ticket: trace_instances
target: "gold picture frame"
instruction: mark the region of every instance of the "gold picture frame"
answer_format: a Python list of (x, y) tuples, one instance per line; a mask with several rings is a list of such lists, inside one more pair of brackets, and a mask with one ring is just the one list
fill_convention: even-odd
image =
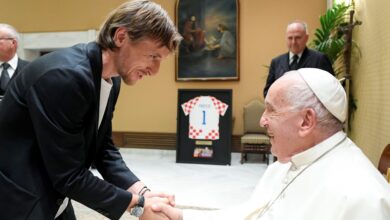
[(179, 32), (184, 37), (176, 57), (176, 81), (182, 81), (226, 80), (239, 80), (239, 67), (238, 44), (239, 35), (238, 30), (239, 5), (238, 0), (177, 0), (176, 22)]

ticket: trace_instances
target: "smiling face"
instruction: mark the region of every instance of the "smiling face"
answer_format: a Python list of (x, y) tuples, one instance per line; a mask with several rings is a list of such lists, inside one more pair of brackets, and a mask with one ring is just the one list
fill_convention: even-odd
[(265, 104), (265, 110), (260, 120), (260, 125), (266, 128), (269, 136), (272, 147), (271, 150), (273, 154), (277, 157), (280, 162), (288, 162), (299, 146), (299, 130), (303, 120), (301, 111), (293, 110), (290, 107), (290, 102), (286, 99), (285, 90), (289, 85), (287, 80), (281, 81), (277, 80), (271, 87), (266, 97)]
[(115, 39), (115, 42), (118, 48), (110, 54), (112, 54), (113, 71), (122, 78), (124, 82), (128, 85), (134, 85), (137, 81), (141, 79), (145, 76), (152, 76), (157, 74), (159, 70), (161, 61), (167, 57), (170, 53), (169, 49), (158, 42), (149, 38), (143, 38), (136, 41), (133, 41), (129, 38), (125, 29), (118, 28)]

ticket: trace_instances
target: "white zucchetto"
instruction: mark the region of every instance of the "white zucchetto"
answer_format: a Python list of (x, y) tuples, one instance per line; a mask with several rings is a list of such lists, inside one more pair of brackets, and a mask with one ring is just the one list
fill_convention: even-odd
[(315, 95), (325, 107), (329, 112), (342, 122), (345, 122), (347, 113), (347, 99), (346, 94), (344, 89), (338, 80), (332, 75), (328, 72), (320, 69), (314, 68), (302, 68), (297, 70), (297, 71), (304, 80)]

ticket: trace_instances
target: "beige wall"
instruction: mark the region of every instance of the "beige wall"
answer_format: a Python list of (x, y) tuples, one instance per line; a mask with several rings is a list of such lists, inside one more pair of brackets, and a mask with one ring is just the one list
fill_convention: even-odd
[[(242, 107), (251, 99), (257, 97), (262, 98), (262, 90), (264, 86), (268, 70), (262, 65), (269, 65), (271, 58), (286, 51), (286, 47), (284, 37), (286, 24), (290, 21), (296, 19), (306, 20), (312, 29), (319, 25), (318, 18), (326, 9), (326, 0), (298, 0), (293, 2), (288, 0), (240, 0), (240, 42), (239, 46), (240, 60), (240, 80), (228, 82), (175, 82), (174, 78), (175, 74), (174, 64), (175, 60), (173, 56), (161, 67), (161, 73), (154, 78), (146, 79), (134, 87), (123, 87), (117, 108), (114, 129), (118, 131), (175, 132), (176, 132), (177, 98), (177, 89), (182, 88), (221, 88), (233, 90), (233, 115), (235, 119), (233, 134), (242, 134)], [(175, 1), (165, 1), (165, 6), (168, 11), (173, 13)]]
[[(269, 64), (271, 58), (286, 51), (284, 39), (284, 34), (286, 23), (295, 19), (305, 20), (309, 23), (310, 34), (319, 25), (318, 16), (326, 11), (326, 0), (298, 0), (294, 1), (284, 0), (240, 0), (240, 80), (231, 82), (175, 82), (175, 59), (172, 55), (161, 67), (160, 75), (145, 79), (133, 87), (123, 86), (114, 121), (114, 131), (166, 132), (171, 133), (176, 132), (177, 88), (227, 88), (233, 90), (233, 114), (235, 118), (234, 134), (242, 134), (242, 106), (252, 98), (257, 97), (262, 98), (262, 91), (268, 71), (262, 66)], [(355, 115), (351, 137), (363, 150), (376, 165), (384, 146), (390, 142), (390, 27), (387, 23), (390, 18), (390, 0), (356, 0), (356, 17), (363, 21), (363, 25), (355, 29), (354, 36), (361, 49), (363, 55), (358, 62), (353, 63), (353, 85), (352, 90), (357, 100), (358, 109)], [(69, 0), (65, 1), (41, 0), (28, 1), (16, 0), (0, 0), (1, 5), (7, 5), (7, 10), (2, 10), (0, 14), (0, 21), (12, 24), (23, 33), (35, 32), (80, 31), (91, 29), (98, 29), (108, 12), (125, 0)], [(157, 0), (174, 18), (175, 10), (175, 0)]]
[[(220, 88), (233, 90), (233, 114), (235, 118), (234, 134), (242, 134), (242, 107), (251, 99), (257, 97), (262, 98), (262, 90), (264, 86), (268, 70), (262, 65), (269, 65), (271, 58), (287, 51), (284, 38), (286, 24), (292, 20), (298, 19), (307, 21), (311, 34), (319, 24), (318, 17), (326, 11), (326, 0), (240, 0), (240, 27), (239, 31), (240, 37), (239, 51), (240, 55), (240, 80), (227, 82), (176, 82), (174, 78), (175, 74), (175, 57), (171, 56), (161, 67), (160, 74), (152, 78), (146, 78), (133, 87), (123, 86), (116, 110), (113, 130), (118, 131), (164, 132), (172, 133), (176, 132), (177, 98), (177, 90), (181, 88)], [(1, 0), (2, 5), (7, 5), (7, 10), (3, 10), (0, 14), (0, 21), (13, 24), (21, 32), (46, 32), (97, 29), (109, 11), (120, 4), (123, 0), (69, 0), (65, 1), (41, 0), (28, 1), (14, 0)], [(158, 0), (173, 18), (175, 12), (175, 0)]]
[(13, 25), (21, 32), (45, 32), (68, 31), (81, 31), (91, 29), (98, 29), (101, 23), (109, 12), (123, 2), (125, 0), (68, 0), (64, 1), (58, 0), (35, 0), (31, 1), (25, 0), (0, 0), (2, 7), (0, 15), (0, 22), (5, 23), (9, 23)]
[(352, 92), (357, 100), (358, 108), (354, 116), (353, 125), (351, 136), (356, 143), (360, 146), (373, 162), (376, 166), (378, 162), (383, 149), (386, 145), (390, 143), (390, 25), (387, 23), (390, 19), (390, 0), (355, 0), (356, 4), (356, 17), (364, 23), (354, 30), (354, 37), (361, 49), (362, 55), (359, 61), (354, 63), (352, 68), (353, 80), (353, 87)]

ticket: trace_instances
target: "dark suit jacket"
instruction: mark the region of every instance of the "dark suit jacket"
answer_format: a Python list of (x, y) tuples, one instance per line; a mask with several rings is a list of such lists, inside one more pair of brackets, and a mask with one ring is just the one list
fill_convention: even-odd
[(16, 69), (10, 80), (10, 81), (7, 86), (6, 90), (4, 92), (1, 88), (0, 91), (0, 95), (4, 95), (6, 91), (9, 86), (9, 85), (13, 79), (17, 78), (16, 77), (21, 71), (29, 62), (22, 59), (18, 58), (17, 68)]
[[(99, 100), (102, 69), (102, 51), (96, 43), (80, 44), (80, 45), (50, 53), (29, 64), (13, 82), (3, 100), (0, 117), (0, 219), (9, 220), (21, 219), (38, 220), (53, 219), (64, 198), (68, 197), (89, 207), (112, 219), (119, 219), (130, 203), (132, 196), (126, 189), (139, 180), (126, 166), (112, 140), (111, 122), (116, 101), (119, 94), (120, 84), (120, 78), (113, 78), (113, 84), (104, 117), (98, 130), (98, 123)], [(92, 162), (106, 181), (101, 180), (88, 171)]]
[[(298, 64), (298, 68), (317, 68), (325, 70), (334, 75), (334, 72), (330, 61), (325, 54), (311, 49), (305, 48), (304, 52), (303, 52)], [(264, 97), (265, 97), (267, 93), (269, 88), (272, 84), (275, 81), (279, 78), (286, 72), (290, 71), (289, 62), (289, 52), (281, 55), (273, 59), (272, 59), (266, 84), (263, 91)]]

